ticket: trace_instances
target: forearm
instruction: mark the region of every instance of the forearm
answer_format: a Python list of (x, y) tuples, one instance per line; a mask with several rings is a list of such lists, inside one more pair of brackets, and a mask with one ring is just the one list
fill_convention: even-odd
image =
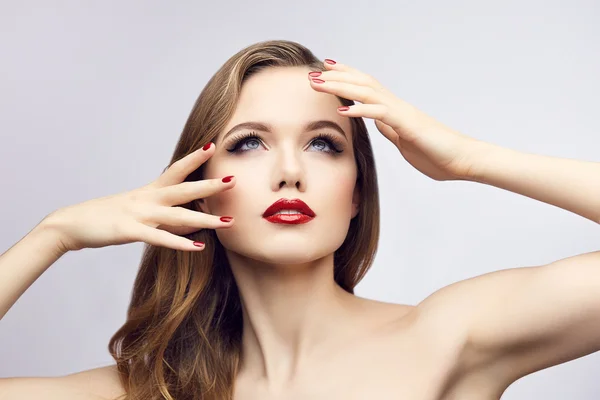
[(510, 149), (485, 143), (473, 162), (472, 175), (469, 179), (478, 182), (487, 184), (532, 198), (570, 211), (600, 224), (600, 163), (525, 153)]
[(56, 232), (42, 222), (18, 242), (0, 256), (0, 320), (4, 316), (21, 295), (56, 261), (65, 253), (60, 250), (58, 236)]

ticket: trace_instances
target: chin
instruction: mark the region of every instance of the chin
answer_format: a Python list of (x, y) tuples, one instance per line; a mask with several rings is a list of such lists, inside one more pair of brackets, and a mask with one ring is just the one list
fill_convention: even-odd
[(347, 226), (337, 225), (325, 229), (321, 229), (317, 232), (313, 231), (294, 232), (295, 227), (287, 231), (275, 233), (257, 229), (239, 229), (247, 226), (237, 226), (238, 230), (234, 230), (236, 226), (229, 230), (218, 230), (217, 235), (221, 243), (226, 250), (235, 253), (237, 257), (244, 258), (270, 264), (302, 264), (312, 262), (331, 255), (342, 245), (347, 234)]
[(229, 247), (225, 244), (223, 244), (226, 249), (235, 253), (240, 257), (250, 259), (257, 262), (276, 265), (283, 264), (296, 265), (309, 263), (330, 255), (335, 251), (337, 247), (331, 246), (326, 247), (322, 245), (317, 248), (313, 246), (309, 251), (306, 247), (291, 244), (281, 245), (283, 244), (269, 243), (262, 243), (251, 248), (239, 248), (239, 245), (234, 247)]
[(325, 256), (330, 253), (314, 255), (300, 249), (295, 250), (283, 249), (269, 249), (264, 253), (260, 254), (253, 257), (252, 258), (258, 261), (277, 265), (281, 264), (286, 265), (298, 265), (312, 262)]

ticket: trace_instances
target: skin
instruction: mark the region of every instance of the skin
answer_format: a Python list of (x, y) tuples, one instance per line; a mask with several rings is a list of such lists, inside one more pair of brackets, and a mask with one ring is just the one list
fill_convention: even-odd
[[(215, 141), (216, 151), (206, 164), (206, 178), (219, 178), (229, 175), (236, 176), (236, 187), (205, 199), (201, 207), (204, 213), (234, 216), (234, 224), (229, 228), (215, 231), (224, 247), (239, 288), (243, 304), (244, 327), (243, 344), (244, 361), (240, 373), (268, 387), (279, 388), (288, 386), (313, 365), (322, 362), (324, 353), (335, 343), (354, 335), (356, 318), (363, 306), (361, 301), (338, 286), (333, 279), (333, 253), (344, 242), (351, 219), (358, 213), (359, 193), (355, 186), (357, 173), (352, 144), (352, 132), (349, 119), (336, 112), (340, 103), (335, 96), (317, 92), (306, 84), (307, 67), (272, 68), (252, 76), (244, 85), (235, 113), (223, 131)], [(301, 198), (317, 216), (309, 223), (297, 225), (274, 224), (261, 217), (264, 210), (279, 198)], [(229, 153), (238, 135), (253, 131), (246, 128), (234, 133), (223, 140), (226, 132), (236, 125), (248, 121), (261, 121), (272, 125), (272, 132), (256, 132), (263, 140), (252, 139), (242, 144), (243, 154)], [(330, 127), (311, 132), (302, 130), (308, 122), (321, 119), (334, 121), (342, 127), (346, 137)], [(327, 152), (332, 146), (321, 140), (313, 141), (315, 134), (328, 131), (339, 139), (343, 152), (333, 155)]]
[[(301, 68), (265, 71), (249, 80), (230, 126), (252, 119), (273, 124), (273, 133), (258, 132), (264, 139), (249, 152), (237, 157), (224, 151), (229, 145), (216, 140), (216, 152), (208, 162), (207, 177), (236, 176), (234, 188), (202, 201), (203, 212), (235, 217), (231, 228), (217, 230), (240, 288), (244, 310), (244, 363), (235, 383), (235, 399), (329, 399), (402, 398), (420, 400), (498, 400), (508, 386), (523, 376), (600, 350), (599, 251), (576, 255), (544, 265), (506, 269), (457, 282), (440, 289), (415, 306), (378, 302), (348, 294), (333, 284), (331, 254), (343, 241), (350, 221), (355, 215), (361, 195), (355, 191), (356, 170), (348, 146), (338, 159), (319, 152), (323, 143), (308, 146), (312, 137), (300, 129), (309, 120), (328, 118), (337, 121), (350, 136), (347, 116), (374, 118), (376, 127), (414, 168), (434, 180), (466, 180), (487, 184), (550, 204), (600, 224), (600, 163), (529, 154), (477, 141), (446, 126), (390, 93), (373, 78), (344, 64), (325, 64), (321, 82), (306, 80), (308, 71)], [(0, 398), (88, 399), (113, 398), (122, 393), (114, 365), (56, 378), (18, 378), (1, 381)], [(264, 209), (279, 197), (303, 198), (318, 216), (306, 225), (274, 226), (260, 218)], [(348, 111), (337, 110), (335, 95), (358, 102)], [(35, 235), (36, 248), (44, 245), (46, 238)]]
[[(462, 329), (450, 329), (425, 318), (418, 318), (416, 307), (375, 301), (348, 294), (333, 281), (333, 253), (344, 241), (352, 218), (357, 214), (360, 195), (356, 188), (357, 171), (352, 146), (352, 133), (349, 119), (336, 110), (341, 104), (336, 96), (316, 90), (306, 83), (307, 67), (267, 69), (246, 81), (234, 115), (215, 141), (216, 151), (205, 164), (205, 177), (219, 179), (230, 174), (235, 176), (236, 187), (201, 200), (202, 212), (235, 217), (231, 228), (215, 230), (224, 247), (241, 294), (244, 321), (243, 344), (243, 362), (235, 383), (236, 398), (251, 399), (287, 398), (366, 398), (374, 393), (374, 383), (378, 387), (382, 398), (392, 393), (416, 396), (438, 393), (449, 371), (458, 365), (456, 353), (464, 333)], [(302, 198), (317, 215), (313, 221), (300, 225), (275, 225), (262, 218), (262, 213), (272, 202), (282, 198)], [(254, 131), (262, 138), (241, 142), (243, 153), (231, 154), (237, 135), (252, 132), (245, 129), (225, 138), (232, 126), (249, 121), (260, 121), (272, 125), (271, 132)], [(330, 145), (312, 141), (315, 135), (324, 131), (337, 135), (340, 140), (342, 153), (333, 155), (323, 152)], [(321, 119), (331, 120), (342, 126), (347, 138), (330, 128), (308, 133), (302, 129), (308, 122)], [(413, 383), (398, 380), (398, 372), (405, 368)], [(431, 334), (441, 328), (449, 333), (444, 340)], [(430, 364), (418, 374), (411, 370), (417, 363)], [(331, 377), (328, 383), (322, 382), (324, 376)]]

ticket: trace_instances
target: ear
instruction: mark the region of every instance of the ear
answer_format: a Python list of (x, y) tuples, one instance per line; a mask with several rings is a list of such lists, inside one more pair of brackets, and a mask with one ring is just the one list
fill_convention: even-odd
[(352, 204), (352, 218), (356, 217), (357, 213), (358, 214), (360, 202), (360, 191), (358, 187), (358, 185), (356, 185), (353, 193)]

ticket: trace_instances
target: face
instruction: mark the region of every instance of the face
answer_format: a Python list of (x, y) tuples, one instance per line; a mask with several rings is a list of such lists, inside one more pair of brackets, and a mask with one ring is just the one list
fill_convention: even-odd
[[(295, 264), (309, 262), (333, 253), (344, 241), (352, 218), (357, 215), (359, 194), (356, 188), (357, 173), (352, 143), (350, 118), (341, 116), (335, 111), (341, 104), (335, 96), (313, 90), (308, 81), (307, 75), (310, 70), (305, 67), (268, 68), (245, 80), (235, 113), (224, 129), (214, 141), (216, 148), (214, 155), (205, 163), (204, 179), (209, 179), (235, 175), (236, 185), (231, 189), (202, 200), (201, 207), (203, 212), (221, 216), (234, 216), (234, 225), (230, 228), (215, 230), (225, 249), (255, 260), (276, 264)], [(297, 224), (272, 223), (262, 217), (265, 210), (280, 198), (302, 200), (314, 211), (315, 217), (307, 223)], [(306, 131), (307, 124), (321, 120), (335, 122), (345, 133), (328, 126)], [(226, 135), (234, 126), (247, 122), (259, 122), (268, 126), (270, 131), (245, 127)]]

